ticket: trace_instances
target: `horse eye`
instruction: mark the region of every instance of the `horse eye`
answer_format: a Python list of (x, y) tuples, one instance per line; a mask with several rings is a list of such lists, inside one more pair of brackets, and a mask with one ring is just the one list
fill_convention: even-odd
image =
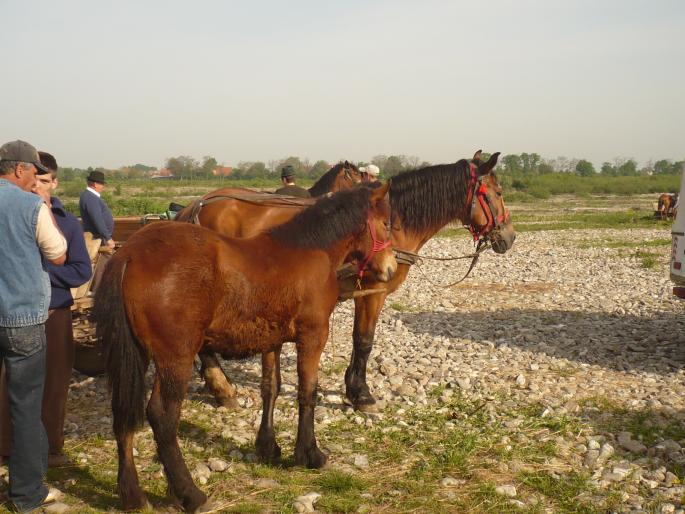
[(496, 196), (498, 197), (502, 197), (502, 192), (496, 192)]

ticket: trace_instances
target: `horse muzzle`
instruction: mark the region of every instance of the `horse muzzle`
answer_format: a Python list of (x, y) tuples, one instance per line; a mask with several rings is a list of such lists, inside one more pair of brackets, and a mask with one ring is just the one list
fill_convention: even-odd
[(507, 229), (503, 230), (497, 230), (492, 232), (489, 236), (489, 238), (493, 251), (499, 254), (504, 254), (512, 247), (516, 236), (515, 232), (511, 229)]

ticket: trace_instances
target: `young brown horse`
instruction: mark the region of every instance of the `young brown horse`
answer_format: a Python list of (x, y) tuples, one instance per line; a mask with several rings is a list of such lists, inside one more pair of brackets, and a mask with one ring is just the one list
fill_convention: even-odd
[[(515, 236), (513, 226), (504, 206), (501, 189), (493, 171), (500, 153), (494, 154), (488, 162), (481, 163), (479, 150), (470, 163), (463, 159), (455, 164), (434, 166), (397, 175), (391, 180), (390, 199), (393, 210), (393, 244), (395, 249), (416, 252), (437, 232), (449, 222), (459, 220), (470, 228), (475, 237), (492, 240), (496, 252), (503, 253), (512, 246)], [(383, 292), (355, 299), (355, 310), (352, 358), (345, 376), (347, 400), (358, 410), (375, 411), (375, 401), (366, 382), (366, 365), (372, 348), (376, 324), (387, 295), (396, 290), (405, 280), (412, 262), (404, 261), (399, 263), (397, 275), (389, 283), (377, 283), (368, 275), (361, 284), (364, 289), (383, 289)], [(264, 230), (272, 220), (284, 221), (291, 218), (302, 206), (290, 205), (286, 207), (260, 207), (258, 203), (240, 207), (240, 199), (224, 203), (222, 209), (200, 211), (196, 222), (226, 235), (253, 234), (252, 230)], [(218, 361), (210, 351), (202, 351), (200, 355), (203, 375), (207, 386), (220, 404), (229, 407), (236, 407), (235, 388), (227, 379)], [(241, 217), (238, 210), (242, 213), (249, 212), (249, 216)]]
[(177, 431), (181, 406), (192, 373), (194, 357), (203, 345), (230, 358), (262, 353), (262, 382), (263, 415), (256, 442), (258, 455), (269, 462), (280, 456), (273, 425), (274, 404), (280, 389), (279, 357), (283, 342), (295, 341), (297, 350), (299, 420), (295, 451), (295, 464), (316, 468), (325, 464), (326, 456), (318, 449), (314, 433), (314, 417), (319, 359), (328, 336), (329, 320), (339, 293), (335, 270), (346, 260), (356, 260), (360, 266), (389, 281), (397, 267), (390, 245), (388, 185), (374, 189), (358, 188), (321, 199), (290, 222), (248, 239), (228, 238), (206, 228), (184, 223), (152, 224), (135, 233), (111, 259), (96, 293), (94, 311), (98, 336), (104, 351), (112, 392), (113, 425), (119, 456), (118, 491), (125, 510), (143, 508), (147, 500), (139, 484), (133, 457), (133, 432), (144, 421), (145, 375), (151, 357), (155, 364), (154, 384), (146, 412), (169, 483), (169, 490), (186, 511), (193, 511), (205, 503), (206, 495), (195, 486), (178, 446)]

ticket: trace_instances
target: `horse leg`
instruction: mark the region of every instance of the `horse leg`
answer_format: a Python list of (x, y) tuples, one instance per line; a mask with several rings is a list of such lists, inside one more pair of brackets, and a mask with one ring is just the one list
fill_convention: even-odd
[(148, 502), (145, 494), (139, 485), (139, 481), (133, 457), (133, 441), (134, 431), (126, 428), (117, 423), (115, 418), (114, 428), (115, 436), (117, 442), (118, 458), (118, 493), (124, 511), (140, 510), (144, 508)]
[(387, 295), (382, 293), (355, 298), (355, 313), (353, 335), (353, 349), (350, 364), (345, 372), (346, 398), (355, 409), (366, 412), (377, 412), (376, 401), (371, 392), (366, 381), (366, 370), (368, 359), (372, 350), (376, 325), (381, 310)]
[(236, 397), (236, 387), (230, 381), (221, 367), (216, 355), (211, 350), (202, 349), (199, 353), (199, 357), (201, 361), (201, 369), (200, 373), (204, 379), (206, 387), (215, 398), (220, 405), (232, 409), (238, 408), (238, 403)]
[(301, 335), (297, 347), (298, 393), (298, 430), (295, 448), (295, 464), (305, 466), (309, 468), (320, 468), (326, 463), (327, 457), (317, 446), (314, 430), (314, 411), (316, 403), (318, 379), (318, 370), (321, 353), (327, 339), (328, 332), (327, 327), (322, 333), (307, 335)]
[(186, 392), (188, 383), (192, 375), (192, 361), (186, 362), (176, 360), (173, 365), (161, 362), (156, 362), (157, 370), (155, 376), (155, 381), (147, 408), (147, 417), (152, 428), (157, 447), (159, 458), (163, 465), (169, 484), (169, 489), (173, 496), (178, 499), (184, 510), (188, 512), (193, 512), (207, 502), (207, 497), (194, 483), (178, 446), (177, 434), (182, 402)]
[(281, 384), (280, 363), (280, 357), (281, 347), (271, 352), (264, 352), (262, 355), (262, 370), (261, 391), (263, 406), (262, 421), (257, 435), (256, 444), (257, 454), (262, 461), (272, 463), (278, 460), (281, 455), (281, 450), (276, 441), (273, 420), (274, 405), (280, 391)]

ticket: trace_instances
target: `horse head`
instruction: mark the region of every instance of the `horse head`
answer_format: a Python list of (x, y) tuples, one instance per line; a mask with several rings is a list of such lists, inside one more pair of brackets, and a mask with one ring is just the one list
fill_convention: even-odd
[(377, 280), (387, 282), (392, 278), (397, 269), (397, 265), (391, 243), (390, 219), (391, 211), (389, 199), (389, 191), (390, 183), (370, 189), (366, 228), (361, 235), (357, 243), (357, 260), (359, 264), (359, 275), (360, 279), (367, 272), (372, 272)]
[(516, 236), (509, 212), (505, 207), (501, 187), (493, 170), (497, 162), (500, 152), (494, 153), (487, 162), (483, 163), (481, 159), (481, 150), (478, 150), (470, 163), (471, 179), (472, 187), (469, 192), (470, 206), (470, 221), (469, 227), (475, 239), (484, 239), (490, 242), (494, 251), (501, 254), (506, 252), (512, 246)]
[[(346, 160), (341, 165), (341, 169), (338, 175), (338, 180), (343, 180), (347, 182), (347, 186), (348, 188), (363, 181), (363, 174), (359, 170), (357, 166), (350, 162)], [(344, 187), (339, 187), (339, 189), (344, 189)]]

